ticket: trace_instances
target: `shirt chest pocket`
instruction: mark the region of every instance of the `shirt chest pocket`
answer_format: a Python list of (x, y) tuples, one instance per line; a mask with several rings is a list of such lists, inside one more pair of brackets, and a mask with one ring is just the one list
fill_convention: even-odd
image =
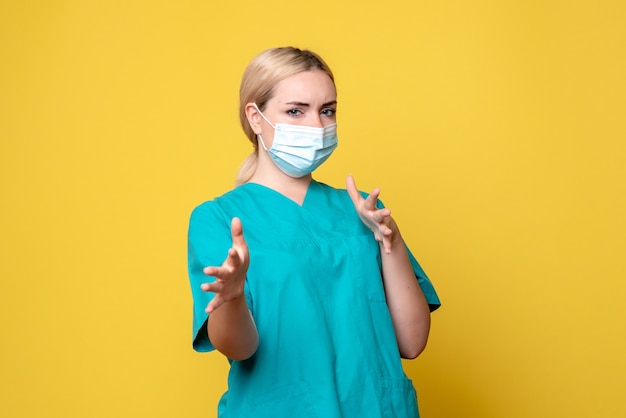
[(344, 280), (349, 281), (349, 286), (353, 286), (371, 302), (386, 302), (382, 276), (382, 268), (379, 245), (371, 235), (362, 235), (351, 237), (344, 242), (347, 248), (344, 264), (345, 263), (347, 267), (347, 273)]

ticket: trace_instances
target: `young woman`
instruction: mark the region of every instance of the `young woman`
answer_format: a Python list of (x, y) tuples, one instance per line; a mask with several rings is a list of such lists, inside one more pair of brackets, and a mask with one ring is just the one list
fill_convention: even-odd
[(377, 417), (412, 418), (419, 417), (415, 391), (402, 369), (401, 358), (416, 358), (426, 346), (430, 325), (430, 312), (439, 306), (437, 293), (413, 256), (406, 247), (397, 224), (378, 200), (378, 188), (368, 195), (358, 191), (354, 179), (349, 175), (344, 191), (313, 180), (311, 173), (330, 156), (337, 145), (336, 120), (337, 98), (333, 75), (324, 61), (313, 52), (289, 47), (266, 50), (251, 62), (244, 73), (240, 90), (240, 115), (242, 127), (255, 149), (244, 163), (235, 189), (197, 207), (191, 215), (189, 230), (189, 273), (194, 302), (193, 347), (198, 351), (219, 350), (231, 363), (227, 390), (217, 407), (219, 417), (321, 417)]

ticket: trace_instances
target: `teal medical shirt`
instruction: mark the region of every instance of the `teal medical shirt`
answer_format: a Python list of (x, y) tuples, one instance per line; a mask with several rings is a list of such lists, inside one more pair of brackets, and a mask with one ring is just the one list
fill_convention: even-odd
[[(373, 417), (414, 418), (419, 416), (415, 390), (403, 370), (383, 287), (379, 246), (372, 233), (361, 221), (347, 192), (312, 180), (302, 206), (263, 185), (248, 183), (196, 208), (190, 218), (188, 258), (190, 280), (194, 303), (193, 346), (196, 351), (210, 351), (214, 349), (207, 336), (205, 308), (214, 294), (201, 291), (200, 284), (215, 280), (202, 274), (204, 266), (220, 266), (232, 244), (230, 229), (231, 219), (236, 216), (241, 219), (250, 254), (250, 263), (245, 286), (245, 295), (259, 332), (259, 345), (255, 354), (246, 361), (232, 361), (228, 379), (228, 390), (217, 405), (220, 418), (308, 417), (331, 418)], [(415, 275), (433, 311), (440, 303), (434, 288), (413, 255), (409, 252)]]

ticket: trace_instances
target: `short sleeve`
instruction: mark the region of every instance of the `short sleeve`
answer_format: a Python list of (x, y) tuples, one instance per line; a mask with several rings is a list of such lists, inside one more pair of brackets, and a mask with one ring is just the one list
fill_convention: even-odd
[[(415, 274), (416, 278), (429, 305), (431, 312), (435, 310), (441, 306), (441, 303), (433, 285), (417, 260), (408, 247), (406, 247), (413, 270)], [(377, 206), (379, 209), (385, 207), (380, 198), (377, 202)], [(367, 193), (361, 192), (364, 198), (367, 198)]]
[(441, 306), (441, 303), (433, 285), (416, 259), (413, 255), (407, 246), (407, 250), (412, 267), (422, 291), (429, 305), (431, 312), (435, 310)]
[(202, 273), (205, 266), (221, 266), (231, 245), (230, 224), (230, 219), (224, 215), (215, 202), (207, 202), (194, 209), (190, 218), (188, 233), (188, 272), (193, 300), (193, 349), (199, 352), (207, 352), (215, 349), (209, 340), (206, 326), (208, 315), (205, 311), (206, 307), (213, 297), (213, 293), (202, 291), (201, 284), (213, 281), (215, 279)]

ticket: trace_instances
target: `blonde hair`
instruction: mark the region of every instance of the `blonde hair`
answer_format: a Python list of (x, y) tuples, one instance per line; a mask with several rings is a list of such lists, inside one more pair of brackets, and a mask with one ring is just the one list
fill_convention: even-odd
[(256, 135), (250, 125), (246, 115), (246, 104), (255, 102), (259, 108), (263, 111), (267, 102), (272, 98), (275, 86), (281, 81), (289, 77), (304, 71), (319, 70), (324, 71), (334, 83), (334, 77), (329, 67), (320, 56), (313, 52), (292, 47), (280, 47), (266, 50), (254, 58), (244, 71), (240, 87), (240, 122), (244, 132), (254, 147), (254, 151), (243, 162), (236, 180), (236, 186), (248, 182), (256, 170), (258, 154), (258, 144)]

